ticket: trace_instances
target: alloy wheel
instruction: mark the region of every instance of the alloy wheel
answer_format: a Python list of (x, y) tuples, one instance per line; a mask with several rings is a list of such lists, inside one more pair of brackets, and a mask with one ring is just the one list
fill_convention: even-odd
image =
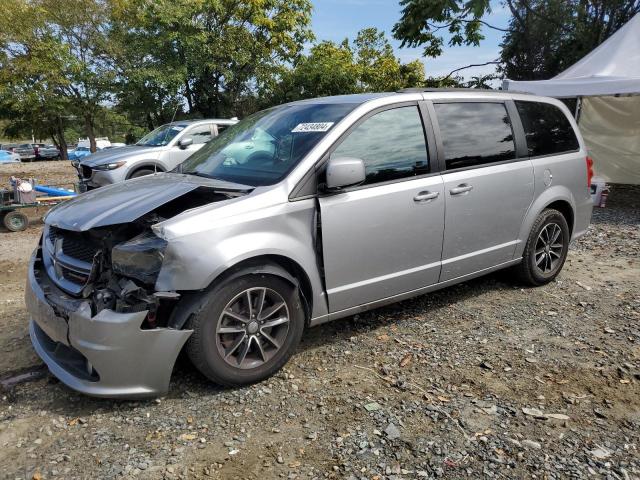
[(288, 307), (282, 296), (274, 290), (268, 288), (261, 287), (246, 289), (234, 297), (224, 308), (218, 320), (216, 328), (216, 344), (220, 354), (227, 364), (235, 368), (250, 369), (258, 367), (269, 361), (282, 347), (286, 339), (289, 328), (290, 318)]
[(536, 268), (542, 273), (547, 274), (554, 271), (558, 266), (562, 259), (562, 254), (564, 246), (564, 240), (561, 227), (555, 223), (548, 223), (541, 231), (537, 239), (535, 249), (535, 260)]

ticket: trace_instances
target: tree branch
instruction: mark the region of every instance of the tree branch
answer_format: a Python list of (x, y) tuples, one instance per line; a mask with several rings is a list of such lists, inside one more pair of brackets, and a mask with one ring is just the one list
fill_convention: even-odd
[(450, 77), (455, 73), (462, 70), (473, 67), (485, 66), (487, 65), (498, 64), (502, 63), (498, 60), (493, 60), (495, 61), (491, 61), (479, 64), (472, 64), (452, 70), (449, 74), (444, 77), (445, 79)]
[(444, 28), (448, 28), (456, 22), (458, 21), (466, 23), (470, 23), (476, 21), (492, 29), (503, 32), (508, 33), (512, 31), (509, 29), (504, 29), (490, 24), (480, 19), (470, 20), (459, 18), (454, 21), (447, 24), (441, 25), (437, 25), (429, 23), (431, 22), (426, 22), (427, 26), (433, 29), (434, 33)]

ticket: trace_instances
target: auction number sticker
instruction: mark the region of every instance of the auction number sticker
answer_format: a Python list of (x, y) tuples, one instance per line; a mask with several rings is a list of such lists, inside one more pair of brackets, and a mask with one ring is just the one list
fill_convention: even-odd
[(292, 131), (292, 133), (322, 132), (328, 131), (332, 126), (335, 122), (318, 122), (316, 123), (301, 123), (296, 126)]

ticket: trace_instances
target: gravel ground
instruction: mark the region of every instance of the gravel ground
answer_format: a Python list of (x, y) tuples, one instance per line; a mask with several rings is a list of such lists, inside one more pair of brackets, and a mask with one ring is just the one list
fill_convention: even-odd
[[(168, 396), (154, 401), (122, 402), (92, 399), (72, 392), (47, 374), (30, 347), (22, 298), (27, 259), (39, 236), (38, 224), (21, 233), (0, 232), (0, 380), (31, 371), (36, 379), (0, 391), (0, 478), (351, 478), (355, 479), (446, 478), (640, 478), (640, 188), (614, 186), (607, 209), (596, 209), (590, 232), (573, 247), (559, 280), (542, 288), (528, 289), (511, 282), (508, 273), (499, 273), (421, 297), (309, 330), (296, 354), (282, 372), (261, 384), (236, 390), (213, 387), (183, 359), (178, 362)], [(34, 174), (50, 183), (74, 179), (66, 161), (22, 166), (23, 177)], [(5, 183), (9, 168), (0, 168), (0, 182)]]

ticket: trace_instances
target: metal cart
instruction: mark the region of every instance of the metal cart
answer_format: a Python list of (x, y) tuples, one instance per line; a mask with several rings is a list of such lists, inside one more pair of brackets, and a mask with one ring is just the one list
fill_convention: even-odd
[[(68, 195), (48, 196), (46, 195), (36, 196), (35, 202), (23, 203), (18, 200), (15, 190), (0, 190), (0, 219), (5, 228), (11, 232), (16, 232), (25, 230), (29, 224), (29, 219), (22, 210), (30, 208), (36, 211), (42, 210), (46, 211), (53, 206), (73, 197), (74, 195)], [(56, 184), (58, 185), (50, 185), (47, 187), (68, 187), (72, 185), (74, 194), (78, 192), (77, 184)]]

